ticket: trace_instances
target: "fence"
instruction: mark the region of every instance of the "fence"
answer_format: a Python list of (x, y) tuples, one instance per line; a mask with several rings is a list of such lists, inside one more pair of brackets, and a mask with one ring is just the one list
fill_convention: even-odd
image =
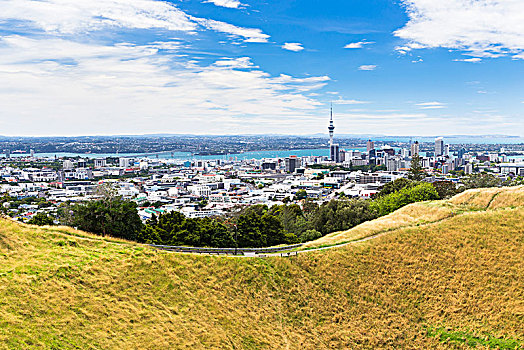
[(228, 255), (250, 255), (265, 254), (282, 252), (291, 250), (302, 246), (302, 244), (297, 244), (285, 246), (276, 247), (258, 248), (218, 248), (198, 247), (178, 246), (158, 245), (150, 244), (150, 246), (158, 249), (163, 250), (174, 252), (205, 254)]

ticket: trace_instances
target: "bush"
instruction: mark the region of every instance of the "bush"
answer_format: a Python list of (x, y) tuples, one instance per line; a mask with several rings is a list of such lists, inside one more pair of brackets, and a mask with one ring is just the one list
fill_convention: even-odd
[(54, 219), (46, 214), (41, 212), (36, 214), (28, 221), (28, 224), (43, 226), (46, 225), (53, 225), (54, 223)]
[(315, 215), (311, 215), (311, 223), (313, 228), (325, 235), (332, 232), (346, 230), (366, 221), (371, 220), (377, 217), (376, 213), (370, 206), (370, 201), (359, 199), (351, 199), (349, 200), (332, 200), (326, 203), (324, 203), (316, 210)]
[(460, 191), (454, 183), (450, 181), (437, 181), (431, 184), (435, 187), (440, 199), (444, 199), (449, 198), (460, 192)]
[(310, 241), (312, 241), (322, 237), (322, 235), (319, 231), (312, 229), (313, 230), (308, 230), (303, 233), (300, 237), (300, 241), (303, 243)]
[(143, 225), (137, 211), (135, 203), (118, 197), (116, 198), (107, 198), (75, 205), (71, 208), (73, 212), (73, 217), (72, 219), (73, 225), (82, 230), (101, 235), (109, 235), (115, 237), (131, 240), (136, 240), (139, 232), (142, 230)]
[(434, 200), (439, 198), (437, 191), (431, 184), (422, 182), (412, 188), (406, 187), (398, 191), (377, 199), (371, 204), (372, 208), (376, 211), (379, 216), (386, 215), (408, 204), (428, 200)]

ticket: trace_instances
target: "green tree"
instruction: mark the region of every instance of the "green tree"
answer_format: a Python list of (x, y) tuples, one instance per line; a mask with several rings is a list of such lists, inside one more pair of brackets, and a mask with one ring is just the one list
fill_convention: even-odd
[(410, 188), (416, 185), (417, 183), (411, 180), (404, 178), (400, 178), (388, 183), (387, 183), (383, 186), (380, 188), (380, 192), (379, 192), (374, 196), (377, 197), (382, 197), (401, 190), (405, 188)]
[(386, 215), (408, 204), (428, 200), (434, 200), (439, 198), (437, 191), (430, 183), (422, 182), (411, 188), (406, 187), (398, 191), (379, 198), (373, 201), (370, 207), (380, 216)]
[(408, 172), (408, 178), (415, 181), (419, 181), (424, 179), (425, 177), (425, 173), (422, 164), (420, 156), (416, 154), (412, 156), (411, 165), (411, 167)]
[(502, 180), (491, 174), (483, 173), (473, 174), (460, 180), (464, 185), (465, 190), (466, 189), (478, 188), (499, 187), (502, 185)]
[(137, 211), (136, 203), (110, 195), (99, 200), (86, 202), (72, 206), (73, 216), (73, 225), (82, 230), (105, 236), (105, 235), (132, 240), (136, 240), (143, 226)]
[(46, 213), (41, 212), (36, 214), (28, 221), (28, 224), (43, 226), (44, 225), (53, 225), (54, 223), (54, 219), (46, 214)]
[(297, 191), (295, 195), (295, 200), (299, 200), (306, 199), (307, 197), (307, 192), (305, 190), (301, 189)]
[(304, 232), (300, 237), (300, 241), (303, 243), (315, 240), (321, 237), (322, 237), (322, 235), (319, 231), (312, 229)]
[(313, 216), (311, 216), (311, 227), (325, 235), (332, 232), (346, 230), (363, 222), (376, 218), (376, 214), (370, 207), (370, 202), (362, 199), (351, 199), (349, 200), (332, 200), (321, 205)]
[(460, 192), (461, 191), (457, 188), (456, 184), (450, 181), (437, 181), (431, 184), (435, 187), (440, 199), (444, 199), (449, 198)]

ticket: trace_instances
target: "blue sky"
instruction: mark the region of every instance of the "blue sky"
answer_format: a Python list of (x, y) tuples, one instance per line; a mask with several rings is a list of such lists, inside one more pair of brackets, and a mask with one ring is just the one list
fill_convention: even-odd
[(162, 133), (237, 134), (275, 133), (284, 134), (312, 134), (326, 131), (330, 101), (334, 105), (336, 133), (402, 135), (501, 134), (524, 136), (524, 3), (519, 0), (385, 0), (305, 1), (195, 0), (167, 1), (145, 0), (0, 0), (0, 135), (70, 135)]

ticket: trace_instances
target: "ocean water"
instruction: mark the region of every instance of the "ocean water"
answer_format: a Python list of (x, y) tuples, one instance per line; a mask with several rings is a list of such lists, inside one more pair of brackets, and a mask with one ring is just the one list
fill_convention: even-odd
[[(109, 157), (119, 157), (161, 159), (199, 160), (215, 160), (219, 159), (224, 160), (234, 159), (241, 160), (249, 159), (278, 158), (286, 157), (294, 155), (298, 157), (309, 156), (329, 156), (329, 149), (320, 148), (316, 149), (282, 150), (258, 151), (239, 153), (224, 155), (194, 155), (188, 152), (168, 152), (132, 154), (113, 153), (93, 154), (87, 154), (60, 152), (54, 153), (34, 153), (35, 157), (47, 158), (62, 157), (104, 158)], [(13, 157), (25, 157), (29, 154), (12, 154)], [(365, 148), (355, 148), (356, 150), (365, 151)]]
[[(60, 152), (54, 153), (35, 153), (35, 157), (46, 158), (74, 157), (91, 158), (123, 157), (132, 158), (164, 159), (185, 160), (238, 160), (258, 159), (269, 158), (282, 158), (290, 156), (304, 157), (305, 156), (329, 156), (329, 148), (317, 148), (315, 149), (282, 150), (256, 151), (223, 155), (194, 155), (188, 152), (172, 152), (146, 153), (136, 153), (132, 154), (114, 153), (90, 154)], [(508, 158), (518, 161), (524, 161), (524, 156), (509, 156)], [(29, 154), (12, 154), (11, 157), (27, 157)], [(366, 151), (366, 148), (349, 148), (346, 150), (358, 150), (362, 152)], [(399, 147), (393, 147), (397, 152)]]

